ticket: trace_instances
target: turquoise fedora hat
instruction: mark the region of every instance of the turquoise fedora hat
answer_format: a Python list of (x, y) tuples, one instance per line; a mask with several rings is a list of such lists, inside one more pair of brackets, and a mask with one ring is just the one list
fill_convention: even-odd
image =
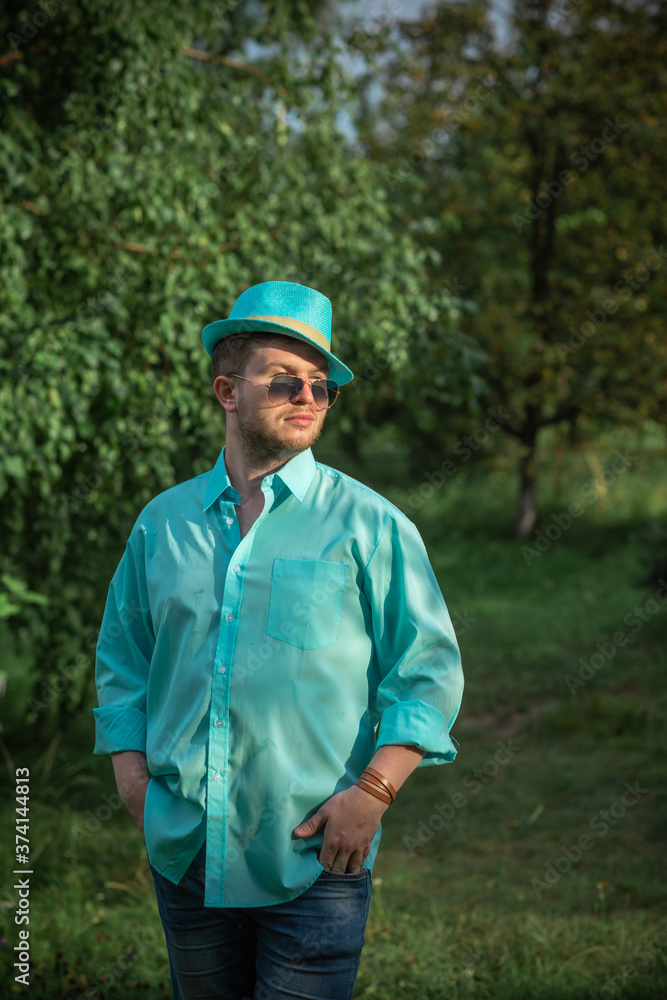
[(329, 377), (340, 385), (350, 382), (354, 377), (352, 371), (331, 353), (332, 306), (330, 300), (315, 289), (291, 281), (269, 281), (252, 286), (242, 293), (236, 301), (228, 319), (216, 321), (207, 325), (202, 332), (202, 339), (208, 354), (212, 355), (215, 346), (223, 337), (243, 332), (276, 333), (292, 337), (312, 345), (326, 357), (329, 363)]

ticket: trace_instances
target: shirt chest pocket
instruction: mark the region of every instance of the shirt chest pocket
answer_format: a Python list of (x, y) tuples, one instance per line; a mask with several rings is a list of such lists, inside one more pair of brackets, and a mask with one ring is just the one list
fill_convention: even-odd
[(336, 642), (340, 625), (344, 593), (348, 569), (347, 564), (323, 560), (291, 559), (274, 559), (266, 634), (304, 650), (330, 645)]

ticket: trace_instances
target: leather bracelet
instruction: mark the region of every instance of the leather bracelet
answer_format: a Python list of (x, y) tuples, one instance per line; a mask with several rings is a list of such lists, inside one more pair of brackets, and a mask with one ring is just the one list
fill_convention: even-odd
[(393, 801), (396, 796), (396, 790), (392, 784), (382, 775), (377, 771), (370, 767), (367, 767), (363, 773), (368, 773), (380, 781), (385, 787), (391, 796)]
[(374, 777), (370, 775), (367, 771), (364, 771), (361, 776), (364, 781), (372, 785), (385, 794), (389, 796), (393, 803), (393, 797), (392, 799), (391, 794), (384, 784)]
[(388, 793), (383, 789), (378, 786), (372, 784), (366, 779), (360, 778), (354, 783), (365, 791), (389, 805), (392, 801)]
[(386, 791), (372, 784), (362, 777), (360, 777), (355, 783), (358, 787), (384, 802), (388, 805), (391, 804), (391, 799)]

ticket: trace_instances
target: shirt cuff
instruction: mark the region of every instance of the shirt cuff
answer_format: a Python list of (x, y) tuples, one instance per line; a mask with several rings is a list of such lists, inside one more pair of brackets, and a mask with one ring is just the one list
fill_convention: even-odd
[(93, 753), (102, 755), (131, 750), (146, 753), (146, 714), (131, 707), (108, 707), (93, 708), (96, 731), (96, 741)]
[(386, 745), (412, 745), (426, 752), (418, 766), (447, 763), (454, 760), (457, 752), (449, 735), (448, 726), (444, 717), (437, 709), (421, 701), (396, 702), (382, 712), (376, 748)]

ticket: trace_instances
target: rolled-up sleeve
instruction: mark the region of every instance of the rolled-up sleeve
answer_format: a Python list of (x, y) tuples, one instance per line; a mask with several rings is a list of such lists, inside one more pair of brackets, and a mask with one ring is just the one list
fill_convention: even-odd
[(453, 626), (422, 541), (416, 529), (407, 519), (389, 518), (367, 567), (366, 590), (371, 606), (373, 636), (380, 679), (376, 691), (374, 708), (380, 721), (377, 745), (406, 744), (415, 746), (425, 752), (421, 765), (449, 763), (457, 754), (449, 733), (459, 711), (463, 689), (463, 675), (459, 650)]
[(94, 754), (107, 754), (128, 750), (146, 751), (146, 693), (151, 660), (155, 643), (147, 594), (141, 531), (133, 533), (110, 585), (97, 647), (95, 677), (99, 707), (94, 709), (96, 736)]

